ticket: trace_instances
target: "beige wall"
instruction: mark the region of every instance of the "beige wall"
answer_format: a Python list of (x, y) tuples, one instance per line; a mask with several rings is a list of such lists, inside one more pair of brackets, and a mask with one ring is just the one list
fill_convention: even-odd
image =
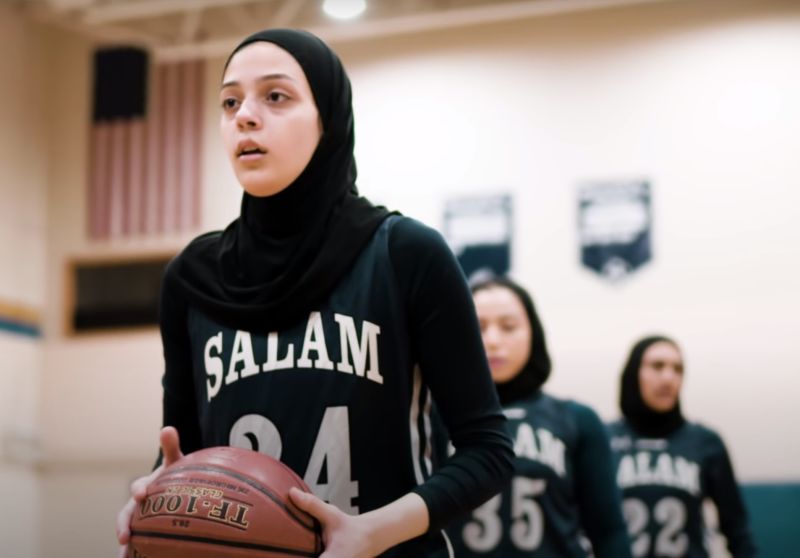
[[(630, 344), (644, 333), (663, 331), (675, 336), (685, 349), (687, 366), (684, 406), (688, 415), (721, 431), (743, 480), (800, 479), (800, 414), (795, 403), (800, 387), (800, 366), (792, 353), (800, 323), (800, 230), (796, 225), (800, 203), (800, 165), (796, 155), (800, 113), (800, 7), (796, 3), (738, 2), (699, 3), (685, 2), (537, 20), (508, 25), (340, 48), (354, 81), (360, 185), (364, 194), (439, 226), (445, 198), (463, 193), (512, 192), (516, 230), (513, 264), (515, 275), (530, 286), (542, 313), (556, 366), (549, 390), (590, 403), (607, 419), (616, 416), (617, 378)], [(583, 180), (650, 178), (654, 189), (654, 261), (622, 285), (612, 286), (578, 266), (576, 189)]]
[[(800, 281), (800, 230), (794, 224), (800, 199), (800, 167), (793, 152), (800, 119), (800, 75), (794, 69), (800, 56), (800, 8), (793, 2), (682, 2), (523, 21), (517, 23), (336, 46), (353, 81), (357, 133), (356, 146), (361, 193), (439, 228), (446, 198), (477, 193), (511, 193), (515, 200), (514, 274), (532, 289), (545, 321), (556, 366), (550, 391), (590, 403), (607, 419), (616, 417), (617, 378), (629, 347), (642, 333), (668, 332), (682, 344), (688, 362), (684, 406), (688, 416), (718, 429), (731, 447), (738, 470), (746, 481), (800, 478), (800, 442), (781, 448), (782, 459), (774, 459), (774, 439), (763, 432), (780, 429), (800, 441), (800, 413), (794, 407), (800, 367), (790, 353), (794, 332), (800, 330), (800, 300), (795, 287)], [(578, 266), (577, 187), (586, 180), (650, 178), (654, 189), (654, 260), (623, 285), (610, 285)], [(237, 211), (240, 192), (223, 155), (217, 131), (216, 87), (222, 59), (209, 63), (206, 151), (205, 222), (211, 227), (223, 227)]]
[[(742, 480), (798, 479), (800, 472), (800, 420), (792, 396), (798, 392), (798, 365), (790, 352), (790, 335), (800, 330), (799, 232), (794, 226), (800, 177), (793, 144), (800, 121), (800, 8), (793, 2), (735, 1), (710, 3), (685, 2), (584, 14), (337, 46), (354, 82), (360, 188), (369, 197), (439, 227), (445, 198), (466, 193), (509, 192), (516, 198), (514, 273), (533, 289), (548, 331), (556, 369), (549, 389), (594, 405), (606, 419), (615, 416), (616, 377), (628, 345), (639, 334), (659, 329), (672, 334), (684, 345), (687, 358), (686, 413), (718, 429), (729, 444)], [(91, 246), (83, 237), (92, 47), (87, 41), (59, 32), (28, 36), (18, 21), (0, 20), (2, 51), (24, 54), (0, 59), (2, 74), (26, 76), (0, 91), (0, 143), (3, 203), (0, 228), (11, 218), (16, 226), (0, 229), (0, 260), (25, 263), (0, 269), (0, 292), (47, 306), (45, 348), (11, 348), (22, 364), (0, 368), (3, 424), (42, 433), (43, 457), (37, 478), (28, 467), (0, 465), (0, 489), (10, 486), (21, 495), (41, 489), (41, 515), (33, 502), (25, 510), (31, 526), (41, 517), (40, 556), (57, 555), (60, 548), (91, 556), (114, 555), (113, 516), (125, 497), (127, 481), (151, 465), (160, 417), (161, 349), (155, 332), (73, 339), (62, 336), (64, 263), (69, 257), (179, 248), (187, 239), (131, 240)], [(644, 176), (653, 181), (655, 211), (654, 262), (623, 285), (610, 286), (577, 266), (576, 187), (583, 180)], [(223, 227), (237, 212), (240, 193), (218, 144), (216, 90), (221, 60), (209, 62), (204, 171), (203, 228)], [(9, 540), (33, 544), (34, 529), (18, 528)], [(31, 236), (30, 249), (14, 241), (22, 231)], [(82, 501), (82, 514), (68, 513), (75, 500)], [(8, 400), (22, 410), (8, 413)]]
[[(138, 239), (90, 244), (85, 236), (88, 136), (91, 114), (91, 65), (93, 44), (66, 33), (52, 31), (45, 40), (50, 49), (49, 72), (62, 89), (51, 101), (52, 139), (50, 146), (50, 176), (48, 258), (48, 306), (52, 311), (47, 315), (41, 400), (44, 455), (41, 465), (42, 515), (43, 524), (49, 526), (41, 540), (43, 556), (59, 555), (66, 548), (74, 555), (111, 556), (115, 553), (114, 523), (116, 511), (126, 499), (129, 482), (153, 465), (160, 417), (159, 381), (162, 368), (157, 331), (72, 338), (64, 336), (64, 268), (71, 258), (175, 249), (188, 239)], [(76, 502), (81, 502), (81, 514), (69, 514), (69, 507)]]
[[(47, 121), (44, 109), (48, 95), (43, 63), (44, 57), (39, 30), (19, 19), (5, 7), (0, 6), (0, 71), (4, 84), (0, 89), (0, 303), (17, 307), (21, 306), (41, 312), (45, 302), (47, 159)], [(26, 558), (38, 557), (39, 509), (39, 487), (35, 470), (40, 424), (38, 408), (42, 354), (41, 339), (0, 331), (0, 471), (0, 493), (7, 504), (0, 513), (0, 538), (4, 555)]]

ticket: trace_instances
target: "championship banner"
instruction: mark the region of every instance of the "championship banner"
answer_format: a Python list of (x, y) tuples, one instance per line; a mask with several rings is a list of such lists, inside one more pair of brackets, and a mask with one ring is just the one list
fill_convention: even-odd
[(582, 264), (612, 282), (623, 279), (649, 261), (652, 257), (651, 240), (652, 217), (651, 204), (651, 188), (648, 181), (640, 180), (624, 182), (592, 183), (582, 186), (579, 191), (579, 215), (578, 222)]
[(444, 216), (444, 236), (457, 258), (466, 276), (469, 277), (478, 271), (489, 271), (498, 275), (505, 275), (509, 272), (512, 232), (512, 201), (510, 195), (496, 195), (491, 196), (456, 198), (446, 202)]

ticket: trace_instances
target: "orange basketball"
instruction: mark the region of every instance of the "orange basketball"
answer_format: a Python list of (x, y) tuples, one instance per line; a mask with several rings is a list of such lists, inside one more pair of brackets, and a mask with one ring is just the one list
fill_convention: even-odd
[(197, 451), (186, 456), (165, 469), (149, 487), (145, 498), (137, 508), (132, 519), (129, 552), (130, 558), (278, 558), (317, 557), (322, 551), (319, 524), (310, 516), (293, 505), (288, 497), (290, 486), (309, 492), (308, 487), (294, 472), (281, 462), (257, 452), (230, 447), (216, 447)]

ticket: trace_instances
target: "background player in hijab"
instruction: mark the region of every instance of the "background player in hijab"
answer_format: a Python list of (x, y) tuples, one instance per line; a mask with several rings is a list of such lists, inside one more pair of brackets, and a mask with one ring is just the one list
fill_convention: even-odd
[(544, 331), (530, 296), (521, 286), (506, 278), (486, 277), (471, 282), (484, 345), (493, 377), (515, 444), (515, 475), (504, 490), (449, 529), (456, 548), (456, 555), (502, 558), (563, 558), (588, 556), (584, 536), (589, 538), (597, 558), (624, 558), (629, 555), (629, 545), (612, 471), (609, 443), (603, 424), (592, 409), (573, 401), (561, 400), (543, 393), (541, 388), (549, 376), (551, 367)]
[[(380, 209), (357, 195), (350, 83), (338, 58), (322, 41), (307, 32), (270, 29), (243, 40), (226, 63), (220, 95), (222, 139), (244, 193), (240, 216), (223, 231), (198, 236), (168, 267), (163, 284), (160, 323), (165, 356), (163, 453), (166, 464), (204, 446), (237, 445), (275, 455), (301, 475), (319, 498), (296, 491), (291, 494), (297, 505), (318, 518), (323, 526), (324, 558), (447, 556), (448, 543), (441, 529), (451, 518), (478, 505), (498, 490), (511, 471), (513, 453), (485, 359), (470, 293), (457, 262), (440, 235), (420, 223)], [(459, 448), (450, 465), (430, 475), (427, 424), (432, 394)], [(131, 513), (152, 475), (133, 484), (132, 497), (118, 517), (118, 541), (127, 544)]]
[(728, 547), (734, 558), (756, 557), (756, 550), (749, 528), (745, 510), (726, 449), (721, 439), (715, 432), (698, 424), (685, 421), (681, 411), (679, 397), (683, 381), (684, 363), (680, 349), (674, 341), (661, 335), (642, 339), (633, 346), (621, 377), (620, 405), (624, 418), (610, 425), (611, 441), (615, 457), (618, 483), (623, 493), (623, 507), (635, 557), (679, 557), (696, 558), (709, 556), (704, 543), (703, 500), (710, 497), (718, 509), (720, 529), (727, 539)]

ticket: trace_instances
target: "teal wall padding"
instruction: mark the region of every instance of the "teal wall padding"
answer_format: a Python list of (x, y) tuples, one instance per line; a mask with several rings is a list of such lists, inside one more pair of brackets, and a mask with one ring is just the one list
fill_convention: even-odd
[(748, 483), (741, 486), (742, 492), (749, 514), (752, 528), (759, 550), (759, 558), (793, 558), (800, 557), (800, 483), (762, 483), (754, 484)]

